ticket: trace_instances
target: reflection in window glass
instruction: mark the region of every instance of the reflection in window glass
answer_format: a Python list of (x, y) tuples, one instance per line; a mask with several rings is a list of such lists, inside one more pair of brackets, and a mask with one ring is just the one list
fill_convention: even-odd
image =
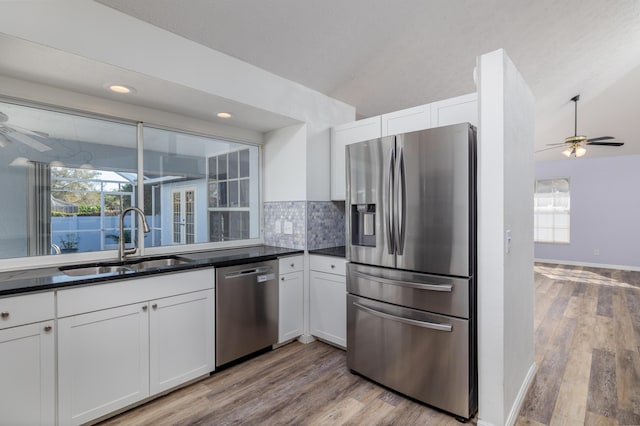
[[(158, 246), (181, 244), (190, 244), (259, 238), (259, 198), (258, 147), (150, 127), (144, 127), (144, 182), (151, 182), (158, 187), (154, 201), (159, 208), (159, 212), (149, 225), (160, 233), (161, 237), (152, 241), (145, 240), (146, 245)], [(243, 179), (244, 192), (243, 205), (240, 204), (240, 183)], [(246, 178), (238, 180), (244, 166)]]
[(109, 250), (116, 247), (112, 236), (117, 228), (117, 216), (122, 209), (135, 203), (135, 176), (137, 164), (136, 125), (126, 124), (4, 102), (0, 102), (0, 179), (3, 183), (0, 216), (4, 225), (0, 225), (0, 258), (10, 258), (67, 253)]

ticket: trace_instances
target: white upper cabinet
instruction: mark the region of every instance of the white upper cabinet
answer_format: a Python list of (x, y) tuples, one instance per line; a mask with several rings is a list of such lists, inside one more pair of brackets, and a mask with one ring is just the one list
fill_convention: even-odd
[(377, 138), (383, 136), (387, 136), (454, 124), (468, 122), (476, 126), (478, 122), (478, 110), (477, 93), (472, 93), (428, 104), (393, 112), (370, 118), (349, 123), (332, 128), (331, 133), (331, 200), (346, 200), (346, 184), (345, 147), (350, 144)]
[(377, 116), (334, 127), (331, 130), (331, 200), (345, 200), (345, 187), (346, 183), (345, 174), (345, 147), (350, 144), (377, 138), (381, 137), (381, 117)]
[(468, 94), (431, 103), (431, 127), (437, 127), (466, 122), (468, 122), (476, 126), (478, 122), (478, 110), (477, 93)]
[(387, 136), (421, 130), (431, 127), (431, 104), (427, 104), (381, 115), (381, 136)]

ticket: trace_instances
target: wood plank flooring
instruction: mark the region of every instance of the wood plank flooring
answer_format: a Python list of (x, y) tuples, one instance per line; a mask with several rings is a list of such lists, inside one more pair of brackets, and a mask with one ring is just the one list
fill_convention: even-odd
[(522, 406), (516, 425), (640, 425), (640, 272), (545, 264), (535, 264), (535, 356), (538, 372)]
[[(516, 425), (640, 425), (640, 272), (634, 272), (542, 264), (535, 264), (535, 355), (538, 371), (521, 409)], [(348, 372), (344, 352), (319, 341), (306, 345), (295, 342), (241, 364), (219, 372), (206, 379), (103, 422), (103, 425), (225, 425), (235, 424), (268, 425), (286, 424), (309, 425), (460, 425), (451, 416), (415, 402)]]

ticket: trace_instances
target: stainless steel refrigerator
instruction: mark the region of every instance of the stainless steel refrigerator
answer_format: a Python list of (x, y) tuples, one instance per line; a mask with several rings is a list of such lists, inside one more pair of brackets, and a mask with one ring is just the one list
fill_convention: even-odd
[(347, 218), (346, 252), (347, 261), (347, 364), (351, 370), (411, 397), (466, 419), (477, 412), (476, 273), (476, 193), (475, 176), (476, 130), (471, 124), (464, 123), (382, 138), (349, 145), (346, 152), (347, 182), (346, 214)]

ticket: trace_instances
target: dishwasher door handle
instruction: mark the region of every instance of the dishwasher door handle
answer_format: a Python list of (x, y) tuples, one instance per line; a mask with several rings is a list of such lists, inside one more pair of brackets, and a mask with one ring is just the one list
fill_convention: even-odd
[[(257, 268), (250, 268), (242, 270), (230, 272), (225, 274), (224, 277), (226, 279), (231, 279), (241, 277), (245, 277), (253, 275), (258, 275), (260, 283), (271, 279), (275, 279), (275, 274), (271, 267), (259, 267)], [(271, 277), (268, 279), (260, 279), (260, 277), (264, 277), (266, 276)]]

